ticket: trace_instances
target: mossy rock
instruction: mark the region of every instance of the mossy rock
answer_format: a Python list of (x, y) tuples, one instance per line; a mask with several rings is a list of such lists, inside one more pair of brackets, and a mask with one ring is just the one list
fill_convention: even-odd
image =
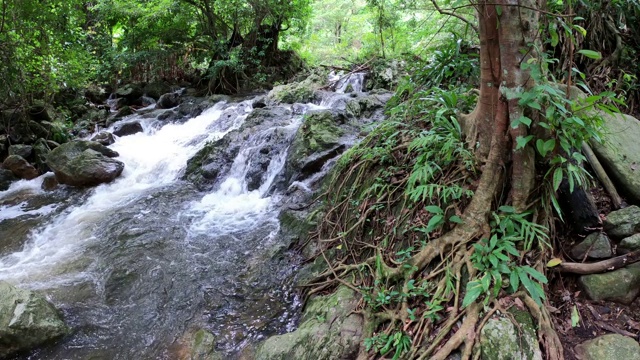
[(287, 156), (287, 165), (286, 178), (291, 179), (295, 173), (301, 170), (307, 158), (311, 155), (330, 150), (340, 146), (340, 138), (345, 132), (338, 126), (340, 121), (336, 115), (329, 110), (321, 110), (319, 111), (312, 111), (306, 114), (303, 120), (303, 124), (299, 127)]
[(300, 325), (296, 331), (282, 335), (274, 336), (257, 346), (253, 359), (260, 360), (287, 360), (291, 359), (304, 360), (326, 360), (356, 358), (362, 338), (363, 319), (361, 315), (352, 313), (358, 301), (354, 292), (346, 287), (340, 286), (333, 294), (317, 297), (310, 300), (303, 314)]
[(509, 310), (510, 316), (496, 316), (490, 319), (484, 326), (481, 331), (480, 343), (482, 360), (541, 360), (542, 356), (538, 343), (536, 332), (531, 315), (527, 312), (513, 307)]
[(69, 333), (69, 329), (62, 320), (57, 310), (42, 296), (30, 291), (17, 288), (7, 282), (0, 282), (0, 359), (16, 352), (31, 350), (36, 347), (52, 341)]
[(313, 99), (315, 91), (320, 88), (323, 81), (318, 75), (312, 75), (300, 82), (296, 82), (284, 85), (275, 86), (269, 93), (267, 97), (268, 102), (277, 103), (285, 103), (289, 104), (298, 103), (308, 103)]

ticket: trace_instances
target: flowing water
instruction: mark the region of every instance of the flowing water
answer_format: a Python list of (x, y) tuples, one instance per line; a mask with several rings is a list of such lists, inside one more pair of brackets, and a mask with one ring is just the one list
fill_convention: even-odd
[(0, 252), (0, 278), (21, 287), (42, 291), (61, 310), (74, 333), (57, 344), (28, 355), (32, 359), (173, 359), (183, 352), (189, 334), (203, 327), (215, 335), (217, 350), (230, 357), (245, 345), (268, 335), (293, 330), (298, 301), (288, 282), (297, 262), (286, 252), (277, 252), (282, 245), (277, 237), (280, 193), (270, 191), (275, 177), (282, 170), (288, 146), (275, 148), (259, 189), (248, 191), (245, 176), (255, 155), (277, 131), (289, 144), (301, 122), (301, 115), (294, 115), (275, 126), (246, 138), (231, 168), (214, 192), (202, 194), (180, 179), (188, 160), (208, 141), (218, 139), (241, 125), (251, 111), (251, 100), (228, 104), (220, 102), (197, 117), (180, 124), (164, 124), (153, 118), (131, 117), (143, 125), (144, 132), (120, 138), (111, 146), (126, 165), (123, 174), (113, 182), (86, 191), (62, 187), (48, 194), (39, 189), (42, 178), (15, 183), (9, 190), (0, 193), (0, 224), (28, 224), (31, 230), (15, 236), (19, 244)]

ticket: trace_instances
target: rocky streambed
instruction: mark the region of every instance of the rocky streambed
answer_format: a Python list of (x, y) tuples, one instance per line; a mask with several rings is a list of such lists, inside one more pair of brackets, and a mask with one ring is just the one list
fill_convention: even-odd
[[(24, 289), (54, 305), (65, 325), (44, 340), (9, 349), (0, 355), (34, 359), (99, 359), (237, 357), (244, 348), (272, 335), (291, 331), (297, 326), (300, 309), (292, 278), (300, 260), (296, 253), (288, 250), (297, 233), (281, 223), (283, 209), (305, 207), (334, 160), (382, 117), (382, 108), (391, 95), (386, 92), (360, 93), (361, 75), (351, 86), (349, 94), (319, 91), (317, 83), (307, 82), (297, 88), (281, 87), (266, 95), (242, 99), (178, 97), (173, 108), (148, 107), (110, 126), (106, 131), (116, 134), (86, 134), (118, 154), (107, 157), (125, 165), (116, 179), (93, 187), (77, 187), (72, 178), (48, 191), (41, 186), (52, 173), (13, 182), (0, 196), (0, 286)], [(0, 326), (11, 328), (16, 306), (0, 314)], [(83, 148), (82, 155), (97, 151)]]

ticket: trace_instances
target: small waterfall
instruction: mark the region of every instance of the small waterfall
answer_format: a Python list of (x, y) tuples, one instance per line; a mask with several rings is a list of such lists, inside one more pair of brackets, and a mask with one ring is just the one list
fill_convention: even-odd
[(366, 73), (362, 72), (357, 72), (355, 73), (351, 73), (345, 77), (339, 79), (336, 85), (336, 93), (357, 92), (362, 92), (363, 90), (364, 81)]

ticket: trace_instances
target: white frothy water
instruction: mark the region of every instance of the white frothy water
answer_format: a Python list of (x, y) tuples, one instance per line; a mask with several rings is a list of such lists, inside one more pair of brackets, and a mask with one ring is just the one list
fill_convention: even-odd
[[(99, 240), (93, 233), (94, 228), (99, 224), (106, 214), (117, 211), (133, 201), (145, 195), (150, 188), (159, 187), (172, 183), (179, 177), (187, 162), (207, 141), (218, 139), (231, 130), (236, 129), (241, 125), (251, 109), (247, 102), (234, 105), (238, 110), (238, 116), (234, 117), (230, 123), (221, 124), (219, 120), (225, 104), (219, 103), (205, 112), (183, 124), (168, 124), (158, 130), (152, 128), (142, 120), (144, 132), (117, 139), (111, 147), (121, 154), (117, 159), (125, 163), (125, 168), (121, 176), (111, 183), (98, 186), (84, 203), (64, 212), (45, 227), (34, 232), (22, 250), (0, 258), (0, 279), (22, 282), (46, 281), (56, 268), (71, 263), (82, 255), (83, 249), (88, 245)], [(38, 192), (42, 178), (27, 182), (19, 182), (7, 191), (0, 193), (0, 200), (16, 191), (27, 189)], [(3, 217), (6, 210), (7, 216), (15, 216), (20, 204), (3, 210)], [(260, 203), (267, 200), (248, 201), (253, 205), (244, 205), (248, 208), (260, 208)], [(229, 202), (239, 204), (245, 201), (229, 200)], [(229, 192), (228, 196), (238, 196), (238, 193)], [(79, 272), (68, 276), (83, 276)], [(50, 209), (40, 209), (40, 211), (50, 211)]]

